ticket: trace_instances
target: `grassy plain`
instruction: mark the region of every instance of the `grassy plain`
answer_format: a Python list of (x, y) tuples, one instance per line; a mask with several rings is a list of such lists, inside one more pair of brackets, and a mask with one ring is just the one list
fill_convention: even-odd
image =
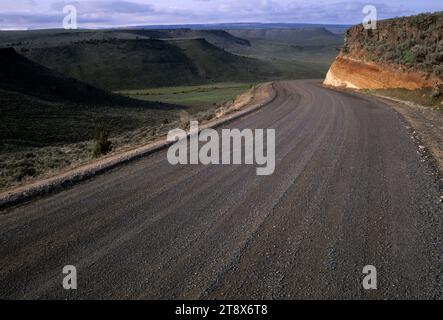
[(216, 83), (216, 84), (193, 86), (168, 87), (140, 90), (132, 90), (119, 92), (119, 93), (133, 98), (147, 101), (158, 102), (181, 105), (190, 107), (195, 112), (203, 111), (232, 100), (245, 91), (251, 88), (251, 84), (247, 83)]

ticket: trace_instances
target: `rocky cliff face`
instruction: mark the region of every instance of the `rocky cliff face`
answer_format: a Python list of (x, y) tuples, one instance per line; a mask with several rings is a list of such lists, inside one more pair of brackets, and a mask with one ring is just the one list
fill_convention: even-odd
[(378, 22), (377, 30), (365, 30), (362, 25), (355, 26), (347, 31), (344, 47), (331, 67), (325, 80), (325, 85), (349, 87), (359, 89), (372, 89), (399, 88), (414, 89), (440, 86), (443, 82), (443, 12), (431, 14), (424, 14), (410, 17), (393, 19)]

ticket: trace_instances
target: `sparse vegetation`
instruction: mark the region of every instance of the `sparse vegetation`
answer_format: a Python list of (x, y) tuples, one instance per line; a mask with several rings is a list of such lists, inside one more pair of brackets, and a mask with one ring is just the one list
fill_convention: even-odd
[(434, 75), (443, 78), (443, 12), (430, 14), (421, 14), (416, 16), (393, 19), (382, 21), (378, 23), (377, 30), (363, 31), (361, 25), (351, 28), (347, 33), (345, 47), (344, 51), (360, 58), (363, 50), (365, 59), (370, 61), (394, 63), (398, 64)]
[(50, 174), (58, 171), (63, 168), (76, 165), (92, 159), (94, 147), (93, 141), (87, 141), (79, 143), (71, 144), (66, 144), (62, 146), (32, 147), (15, 151), (0, 153), (0, 190), (25, 182), (27, 180), (46, 174)]
[(97, 157), (101, 157), (99, 156), (105, 155), (112, 151), (112, 143), (109, 139), (109, 134), (107, 130), (102, 126), (100, 126), (96, 128), (96, 132), (95, 141), (96, 143), (94, 152), (94, 156)]
[(401, 89), (387, 89), (369, 90), (365, 90), (366, 92), (379, 95), (395, 98), (404, 101), (409, 101), (419, 105), (429, 107), (443, 111), (443, 95), (441, 89), (423, 88), (425, 89), (413, 90)]

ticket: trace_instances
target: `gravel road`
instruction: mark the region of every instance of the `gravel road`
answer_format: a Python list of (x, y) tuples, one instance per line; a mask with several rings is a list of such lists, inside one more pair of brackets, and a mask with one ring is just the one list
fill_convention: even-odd
[[(205, 166), (201, 165), (173, 166), (169, 164), (163, 151), (118, 168), (67, 190), (6, 211), (0, 217), (0, 298), (34, 299), (367, 299), (443, 299), (442, 206), (439, 201), (439, 189), (430, 166), (422, 160), (408, 130), (398, 114), (385, 104), (374, 99), (322, 88), (317, 81), (276, 82), (277, 99), (260, 110), (224, 126), (228, 128), (276, 128), (276, 169), (272, 176), (256, 176), (256, 166)], [(373, 264), (378, 270), (378, 290), (367, 291), (362, 288), (363, 268)], [(75, 265), (78, 272), (78, 290), (66, 291), (62, 286), (64, 265)]]

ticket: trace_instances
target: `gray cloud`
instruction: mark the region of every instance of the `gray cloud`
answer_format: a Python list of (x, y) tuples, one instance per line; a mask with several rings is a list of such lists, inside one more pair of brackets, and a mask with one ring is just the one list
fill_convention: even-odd
[(154, 6), (150, 4), (134, 3), (136, 2), (114, 0), (110, 1), (100, 0), (102, 1), (63, 1), (54, 3), (51, 5), (51, 9), (61, 11), (65, 5), (69, 4), (73, 5), (77, 8), (79, 12), (86, 12), (106, 14), (112, 13), (113, 14), (137, 14), (150, 13), (155, 12)]
[[(177, 0), (78, 0), (71, 1), (55, 0), (44, 0), (47, 6), (37, 5), (35, 0), (21, 0), (20, 10), (9, 11), (3, 10), (0, 2), (0, 28), (47, 27), (60, 27), (63, 17), (62, 8), (69, 3), (77, 7), (79, 27), (92, 27), (153, 24), (213, 23), (222, 22), (282, 22), (335, 23), (348, 24), (361, 22), (364, 15), (362, 11), (363, 7), (369, 3), (365, 1), (337, 0), (318, 0), (314, 3), (302, 0)], [(398, 16), (409, 15), (419, 12), (431, 11), (421, 0), (410, 0), (407, 5), (398, 0), (392, 0), (388, 3), (380, 0), (373, 0), (372, 3), (376, 5), (380, 19)], [(443, 9), (443, 3), (431, 1), (427, 2), (430, 8), (434, 9), (439, 6)]]
[[(355, 23), (360, 22), (363, 16), (362, 9), (368, 3), (361, 1), (346, 1), (331, 3), (320, 2), (314, 3), (307, 3), (293, 2), (285, 4), (270, 0), (260, 1), (254, 4), (250, 3), (237, 1), (227, 2), (220, 5), (219, 11), (227, 16), (246, 19), (250, 20), (259, 19), (276, 22), (294, 22), (347, 23)], [(376, 5), (380, 19), (386, 18), (413, 14), (414, 12), (406, 7), (400, 5), (395, 7), (380, 3)]]

